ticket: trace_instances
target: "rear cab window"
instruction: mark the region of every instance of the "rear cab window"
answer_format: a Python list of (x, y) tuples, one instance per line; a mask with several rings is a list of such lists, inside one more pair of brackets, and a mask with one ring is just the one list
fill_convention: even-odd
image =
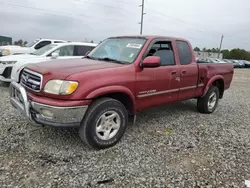
[(187, 65), (191, 63), (192, 61), (192, 53), (188, 43), (187, 42), (178, 40), (179, 41), (176, 41), (177, 48), (178, 52), (179, 60), (181, 65)]

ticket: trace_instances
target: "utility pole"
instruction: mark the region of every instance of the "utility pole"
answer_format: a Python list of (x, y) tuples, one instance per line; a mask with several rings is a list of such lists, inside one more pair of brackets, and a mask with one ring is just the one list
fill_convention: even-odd
[(141, 15), (141, 22), (139, 23), (141, 26), (140, 30), (140, 34), (142, 34), (143, 30), (143, 18), (146, 13), (144, 13), (144, 0), (142, 0), (142, 4), (139, 6), (142, 8)]
[(218, 55), (218, 59), (220, 56), (220, 54), (223, 41), (224, 36), (222, 34), (221, 38), (219, 50)]

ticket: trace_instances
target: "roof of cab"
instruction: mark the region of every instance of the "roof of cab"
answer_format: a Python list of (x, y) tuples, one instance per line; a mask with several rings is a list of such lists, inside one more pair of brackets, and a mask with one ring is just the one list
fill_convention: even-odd
[(152, 39), (161, 38), (165, 38), (171, 40), (178, 40), (187, 41), (186, 39), (175, 37), (168, 36), (156, 35), (126, 35), (124, 36), (110, 37), (111, 38), (128, 37), (141, 38)]

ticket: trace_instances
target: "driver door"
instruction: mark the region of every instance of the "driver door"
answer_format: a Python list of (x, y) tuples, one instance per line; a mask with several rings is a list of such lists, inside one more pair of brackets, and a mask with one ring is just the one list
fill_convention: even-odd
[(144, 58), (148, 56), (156, 56), (160, 57), (161, 61), (160, 67), (154, 68), (144, 68), (139, 72), (137, 72), (136, 77), (137, 82), (136, 83), (137, 108), (140, 110), (156, 105), (158, 105), (166, 103), (177, 100), (179, 88), (179, 79), (180, 75), (179, 66), (175, 63), (174, 53), (171, 41), (165, 39), (161, 40), (158, 39), (153, 41), (147, 50)]

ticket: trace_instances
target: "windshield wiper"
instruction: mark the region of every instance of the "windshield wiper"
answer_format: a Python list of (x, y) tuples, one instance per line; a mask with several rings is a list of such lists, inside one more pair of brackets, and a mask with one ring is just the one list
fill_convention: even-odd
[(98, 60), (104, 61), (115, 62), (121, 64), (125, 64), (125, 63), (120, 61), (116, 59), (114, 59), (107, 57), (103, 57), (105, 58), (98, 58)]
[(83, 58), (92, 59), (96, 59), (88, 55), (83, 57)]

